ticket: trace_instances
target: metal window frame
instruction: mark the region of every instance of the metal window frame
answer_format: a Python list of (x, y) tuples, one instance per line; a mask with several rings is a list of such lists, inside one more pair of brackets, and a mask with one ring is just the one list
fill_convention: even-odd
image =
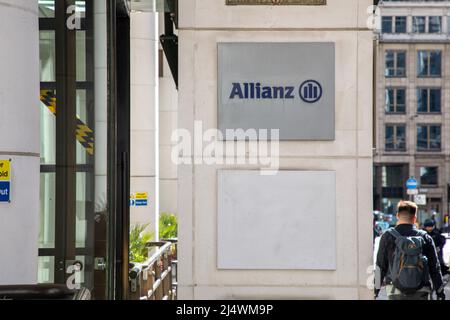
[[(416, 148), (418, 152), (441, 152), (442, 150), (442, 124), (434, 123), (417, 123), (416, 128)], [(431, 143), (430, 133), (431, 131), (431, 127), (435, 127), (434, 126), (440, 128), (441, 134), (440, 144), (440, 148), (432, 148), (430, 147)], [(418, 143), (418, 128), (420, 127), (426, 127), (427, 129), (427, 148), (425, 149), (419, 148)]]
[[(407, 131), (406, 129), (407, 125), (403, 123), (386, 123), (385, 126), (385, 150), (389, 152), (406, 152), (407, 149), (406, 145), (407, 137)], [(403, 148), (399, 148), (397, 147), (398, 143), (398, 139), (397, 128), (399, 127), (404, 127), (405, 131), (405, 147)], [(386, 145), (386, 141), (387, 137), (386, 138), (387, 127), (392, 127), (393, 129), (393, 143), (394, 147), (389, 149)]]
[[(86, 265), (94, 263), (89, 258), (92, 254), (94, 248), (89, 246), (92, 241), (88, 240), (93, 237), (93, 224), (88, 224), (86, 248), (76, 248), (75, 238), (76, 218), (76, 175), (81, 172), (90, 173), (89, 188), (86, 188), (87, 197), (95, 188), (94, 157), (88, 156), (85, 164), (76, 164), (76, 98), (77, 90), (86, 90), (87, 125), (93, 128), (95, 123), (95, 111), (89, 109), (89, 102), (94, 100), (94, 91), (93, 80), (94, 76), (93, 55), (86, 54), (86, 81), (76, 81), (76, 34), (77, 30), (70, 30), (66, 27), (67, 15), (66, 10), (67, 6), (75, 4), (75, 0), (57, 1), (55, 3), (55, 16), (51, 18), (39, 18), (39, 31), (53, 31), (55, 35), (55, 59), (56, 77), (54, 82), (41, 82), (41, 89), (56, 90), (57, 105), (65, 106), (58, 108), (56, 120), (56, 164), (41, 164), (40, 169), (41, 173), (55, 173), (56, 177), (55, 196), (55, 248), (41, 248), (37, 251), (39, 256), (51, 256), (55, 258), (54, 273), (54, 283), (65, 283), (67, 279), (66, 268), (66, 262), (80, 255), (86, 256)], [(86, 0), (86, 16), (81, 19), (81, 30), (86, 32), (86, 52), (93, 51), (93, 0)], [(86, 203), (86, 219), (90, 221), (90, 214), (94, 215), (94, 203), (91, 201)], [(85, 272), (85, 282), (93, 284), (93, 272)], [(92, 265), (85, 270), (92, 269)]]

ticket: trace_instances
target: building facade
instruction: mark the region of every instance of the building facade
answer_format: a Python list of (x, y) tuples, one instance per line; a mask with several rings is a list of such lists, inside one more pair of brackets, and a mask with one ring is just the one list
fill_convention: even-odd
[[(334, 64), (332, 80), (336, 85), (324, 86), (328, 78), (321, 79), (325, 95), (335, 90), (335, 98), (328, 97), (336, 118), (312, 117), (310, 123), (301, 124), (310, 130), (299, 131), (299, 122), (288, 132), (283, 124), (279, 126), (282, 135), (297, 134), (291, 141), (281, 139), (279, 143), (280, 173), (270, 178), (260, 178), (257, 173), (261, 166), (247, 163), (222, 164), (199, 162), (198, 154), (187, 151), (179, 156), (192, 161), (178, 166), (179, 255), (179, 298), (184, 299), (252, 299), (257, 298), (334, 299), (369, 299), (373, 296), (367, 287), (368, 271), (372, 263), (372, 229), (370, 216), (372, 209), (372, 72), (373, 35), (367, 26), (367, 9), (373, 1), (328, 0), (314, 2), (318, 5), (225, 5), (230, 1), (192, 0), (179, 0), (180, 73), (178, 127), (187, 129), (192, 138), (197, 134), (200, 122), (205, 130), (233, 124), (223, 115), (238, 109), (232, 116), (237, 121), (256, 121), (271, 128), (291, 119), (282, 115), (284, 111), (318, 110), (296, 101), (295, 105), (274, 100), (272, 104), (258, 100), (258, 93), (239, 92), (238, 80), (256, 88), (268, 83), (288, 85), (287, 81), (302, 81), (323, 76), (316, 71)], [(308, 89), (300, 93), (304, 99), (314, 104), (322, 92), (316, 82), (310, 82)], [(328, 210), (316, 210), (317, 203), (332, 205)], [(233, 83), (239, 101), (229, 101), (236, 96), (228, 92)], [(312, 182), (322, 181), (324, 176), (329, 178), (322, 189)], [(222, 148), (232, 143), (219, 140), (216, 146)], [(244, 141), (238, 141), (238, 148), (252, 147)], [(328, 127), (319, 133), (311, 125), (323, 128), (324, 122)], [(317, 239), (328, 239), (317, 249)], [(269, 89), (265, 87), (265, 97), (273, 97)], [(314, 68), (303, 65), (302, 61), (310, 61)], [(324, 50), (314, 51), (315, 45), (322, 45)], [(307, 134), (313, 130), (317, 135), (313, 138)], [(299, 240), (298, 235), (307, 235), (305, 240)], [(323, 259), (323, 252), (329, 253), (328, 259)], [(296, 59), (291, 56), (292, 52), (298, 52)]]
[(379, 5), (381, 16), (381, 29), (378, 34), (376, 57), (376, 101), (375, 118), (376, 128), (374, 158), (374, 209), (386, 213), (393, 214), (397, 203), (401, 199), (407, 198), (406, 183), (409, 177), (415, 177), (419, 184), (419, 193), (426, 196), (426, 203), (420, 204), (419, 225), (427, 218), (434, 218), (439, 228), (446, 227), (448, 221), (450, 168), (450, 124), (449, 120), (450, 106), (450, 89), (447, 84), (450, 74), (449, 53), (450, 27), (450, 1), (381, 1)]

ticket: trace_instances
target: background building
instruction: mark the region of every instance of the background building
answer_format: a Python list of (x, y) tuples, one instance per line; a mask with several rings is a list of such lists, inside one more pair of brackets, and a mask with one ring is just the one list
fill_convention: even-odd
[(381, 10), (381, 29), (378, 36), (376, 60), (376, 112), (375, 117), (376, 129), (374, 159), (374, 209), (387, 213), (395, 213), (395, 207), (399, 200), (407, 197), (405, 182), (410, 177), (417, 178), (420, 188), (419, 192), (426, 195), (426, 205), (420, 205), (419, 223), (434, 216), (438, 227), (442, 227), (448, 219), (450, 168), (450, 88), (448, 84), (450, 73), (450, 53), (449, 48), (450, 32), (450, 1), (380, 1), (379, 6)]

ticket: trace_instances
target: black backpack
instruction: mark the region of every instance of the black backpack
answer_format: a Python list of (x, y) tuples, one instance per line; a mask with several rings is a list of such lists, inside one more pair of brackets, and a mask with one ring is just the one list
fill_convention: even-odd
[(428, 260), (423, 254), (423, 248), (425, 244), (424, 236), (425, 232), (417, 230), (418, 234), (415, 236), (402, 236), (395, 228), (390, 228), (388, 231), (395, 239), (396, 248), (394, 254), (393, 260), (389, 269), (391, 279), (394, 286), (395, 287), (404, 293), (413, 293), (422, 288), (429, 281), (429, 273)]

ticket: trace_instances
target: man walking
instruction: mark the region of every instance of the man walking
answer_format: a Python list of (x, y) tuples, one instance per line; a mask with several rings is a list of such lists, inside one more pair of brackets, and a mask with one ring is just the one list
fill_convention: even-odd
[(376, 262), (377, 267), (375, 291), (377, 297), (382, 283), (385, 280), (387, 294), (389, 300), (428, 300), (431, 292), (431, 286), (430, 277), (438, 298), (445, 301), (444, 285), (435, 246), (433, 240), (425, 231), (417, 229), (415, 225), (417, 217), (417, 205), (409, 201), (402, 201), (398, 204), (397, 213), (398, 221), (397, 226), (386, 231), (381, 237)]
[(435, 245), (438, 257), (438, 258), (441, 268), (442, 275), (444, 275), (448, 273), (448, 268), (445, 263), (444, 261), (443, 254), (443, 250), (446, 242), (446, 238), (439, 231), (435, 226), (435, 221), (431, 219), (427, 219), (424, 223), (424, 228), (433, 240)]

